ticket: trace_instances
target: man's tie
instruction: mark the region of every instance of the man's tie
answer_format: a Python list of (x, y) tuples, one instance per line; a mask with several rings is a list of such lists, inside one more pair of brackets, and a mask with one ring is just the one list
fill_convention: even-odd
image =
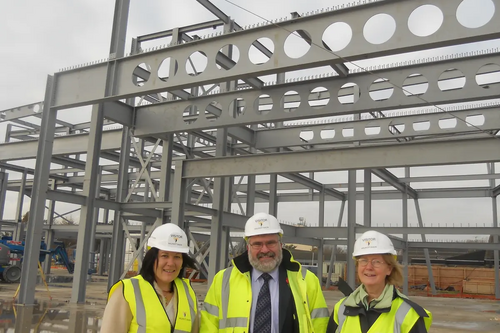
[(264, 273), (260, 276), (263, 278), (264, 282), (259, 293), (257, 301), (253, 329), (253, 333), (271, 333), (271, 300), (269, 286), (269, 281), (272, 277), (267, 273)]

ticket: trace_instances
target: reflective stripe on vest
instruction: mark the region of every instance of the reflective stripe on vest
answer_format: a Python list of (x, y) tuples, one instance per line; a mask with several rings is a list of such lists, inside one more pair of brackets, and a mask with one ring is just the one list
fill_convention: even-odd
[(146, 317), (145, 308), (138, 280), (136, 279), (131, 279), (132, 286), (133, 286), (136, 303), (136, 314), (135, 314), (138, 325), (137, 333), (145, 333), (146, 331)]
[(344, 314), (345, 308), (345, 304), (344, 306), (345, 299), (344, 299), (338, 309), (338, 314), (337, 312), (338, 320), (338, 325), (337, 332), (340, 333), (342, 330), (343, 325), (345, 321), (346, 317)]
[[(219, 329), (225, 329), (231, 327), (239, 327), (246, 328), (248, 323), (248, 318), (244, 317), (240, 317), (228, 318), (229, 299), (230, 293), (230, 279), (232, 271), (234, 266), (231, 266), (224, 271), (223, 275), (222, 286), (221, 290), (222, 290), (221, 298), (222, 304), (222, 319), (219, 320)], [(217, 310), (217, 314), (213, 314), (218, 317), (218, 308)], [(215, 312), (213, 308), (210, 310)], [(212, 312), (208, 311), (207, 312), (212, 314)]]
[[(402, 333), (401, 330), (402, 325), (406, 317), (412, 308), (409, 304), (401, 300), (401, 303), (396, 312), (395, 317), (393, 331), (395, 333)], [(338, 308), (337, 316), (338, 320), (338, 326), (336, 332), (338, 333), (342, 332), (343, 326), (347, 317), (344, 313), (345, 309), (345, 304), (344, 306), (345, 298)], [(379, 317), (377, 321), (381, 318)]]
[[(190, 315), (191, 323), (191, 327), (193, 327), (194, 323), (196, 317), (194, 300), (192, 298), (189, 292), (189, 288), (187, 284), (184, 280), (181, 279), (186, 295), (189, 305), (190, 312), (191, 316)], [(181, 331), (175, 330), (173, 331), (175, 332), (179, 332)]]
[[(135, 317), (134, 319), (138, 326), (137, 333), (146, 333), (146, 310), (140, 285), (141, 283), (139, 279), (150, 286), (149, 282), (145, 281), (142, 277), (134, 278), (129, 279), (132, 286), (135, 300)], [(193, 327), (196, 316), (195, 305), (193, 297), (190, 293), (190, 288), (186, 282), (180, 278), (173, 281), (177, 286), (177, 291), (183, 289), (190, 309), (190, 327)], [(176, 317), (174, 329), (172, 333), (189, 333), (191, 330), (183, 330), (175, 327), (175, 326), (179, 326), (179, 321), (181, 321), (181, 309), (177, 308), (177, 317)], [(177, 297), (178, 304), (182, 304), (180, 298), (185, 295), (178, 294)]]
[(407, 303), (403, 301), (399, 308), (398, 309), (395, 315), (394, 329), (394, 333), (401, 333), (401, 328), (404, 320), (410, 310), (411, 310), (411, 306)]
[(312, 319), (321, 318), (327, 318), (329, 317), (329, 313), (327, 308), (316, 308), (318, 309), (313, 309), (311, 313), (311, 317)]

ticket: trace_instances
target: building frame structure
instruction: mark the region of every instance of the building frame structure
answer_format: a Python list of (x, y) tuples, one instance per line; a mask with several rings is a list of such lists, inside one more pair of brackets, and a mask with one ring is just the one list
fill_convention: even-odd
[[(84, 303), (88, 266), (96, 235), (101, 235), (101, 258), (112, 257), (108, 270), (110, 285), (124, 276), (124, 240), (134, 233), (141, 235), (135, 257), (140, 260), (149, 229), (169, 221), (183, 227), (193, 239), (207, 240), (194, 254), (203, 256), (198, 266), (212, 278), (218, 270), (227, 266), (233, 246), (231, 231), (242, 230), (247, 217), (253, 214), (255, 202), (268, 202), (268, 212), (279, 217), (278, 202), (318, 201), (320, 214), (317, 227), (302, 228), (284, 224), (284, 240), (318, 247), (318, 260), (323, 262), (323, 245), (345, 245), (351, 254), (357, 233), (372, 229), (404, 237), (392, 237), (397, 248), (402, 250), (404, 263), (408, 263), (408, 248), (449, 247), (449, 243), (426, 242), (426, 235), (493, 235), (493, 244), (456, 243), (452, 246), (494, 250), (495, 296), (500, 299), (497, 202), (500, 186), (496, 185), (495, 163), (499, 161), (500, 96), (498, 49), (396, 62), (368, 68), (347, 66), (354, 61), (404, 55), (444, 47), (498, 39), (500, 35), (500, 0), (491, 0), (497, 9), (482, 27), (464, 27), (456, 15), (466, 1), (435, 0), (432, 5), (443, 13), (444, 21), (432, 35), (418, 36), (407, 27), (410, 15), (427, 4), (419, 0), (360, 1), (303, 15), (292, 13), (291, 17), (243, 28), (207, 0), (196, 0), (214, 14), (217, 20), (134, 38), (130, 54), (125, 54), (125, 38), (130, 0), (116, 0), (109, 59), (63, 70), (48, 77), (44, 101), (1, 112), (2, 119), (29, 127), (18, 131), (9, 126), (7, 138), (21, 140), (0, 145), (0, 219), (6, 190), (19, 191), (16, 221), (3, 221), (13, 223), (16, 237), (21, 239), (23, 230), (21, 219), (24, 194), (29, 193), (31, 198), (23, 273), (19, 301), (33, 305), (39, 247), (45, 229), (49, 240), (59, 227), (52, 225), (56, 201), (81, 205), (79, 226), (59, 228), (77, 233), (77, 254), (71, 302)], [(418, 200), (429, 198), (471, 198), (475, 197), (492, 198), (492, 221), (489, 227), (424, 227)], [(403, 210), (401, 225), (388, 227), (371, 226), (371, 201), (379, 199), (401, 199)], [(411, 177), (411, 167), (484, 163), (487, 174)], [(392, 18), (397, 28), (385, 42), (371, 42), (359, 28), (381, 13)], [(339, 21), (353, 28), (351, 41), (340, 50), (325, 42), (326, 31)], [(67, 124), (56, 118), (59, 110), (92, 105), (91, 122), (84, 124)], [(488, 187), (413, 189), (412, 184), (428, 181), (459, 181), (488, 180)], [(327, 184), (316, 180), (313, 173), (347, 170), (347, 184)], [(336, 227), (325, 226), (325, 202), (334, 200), (342, 203)], [(301, 57), (291, 57), (284, 46), (291, 36), (310, 46)], [(298, 78), (289, 73), (328, 66), (332, 72)], [(408, 226), (408, 202), (413, 198), (419, 227)], [(98, 210), (114, 211), (113, 223), (97, 224)], [(17, 166), (10, 161), (37, 158), (34, 170)], [(355, 265), (352, 259), (347, 262), (348, 283), (355, 284)], [(22, 120), (39, 108), (40, 127)], [(170, 37), (169, 45), (145, 48), (146, 43)], [(363, 199), (363, 224), (356, 220), (356, 202)], [(192, 32), (213, 28), (218, 32), (203, 38)], [(9, 181), (5, 169), (22, 174), (21, 180)], [(207, 59), (202, 69), (191, 58), (200, 54)], [(435, 293), (429, 254), (425, 251), (431, 284)], [(405, 177), (398, 177), (388, 168), (404, 168)], [(48, 226), (44, 224), (46, 200), (50, 200)], [(269, 182), (257, 183), (256, 176), (269, 175)], [(363, 170), (364, 180), (358, 184), (356, 170)], [(422, 241), (408, 241), (411, 234), (421, 235)], [(347, 227), (340, 226), (347, 205)], [(100, 164), (100, 158), (116, 162), (110, 166)], [(121, 124), (120, 129), (108, 130), (109, 124)], [(251, 55), (252, 48), (262, 56), (256, 60)], [(443, 122), (454, 122), (454, 126), (442, 126)], [(63, 165), (63, 169), (52, 168), (52, 164)], [(263, 78), (273, 74), (272, 83)], [(237, 203), (240, 213), (231, 211)], [(320, 264), (317, 275), (324, 276)], [(208, 266), (203, 260), (210, 253)], [(137, 227), (127, 221), (141, 222)], [(383, 190), (372, 191), (379, 184)]]

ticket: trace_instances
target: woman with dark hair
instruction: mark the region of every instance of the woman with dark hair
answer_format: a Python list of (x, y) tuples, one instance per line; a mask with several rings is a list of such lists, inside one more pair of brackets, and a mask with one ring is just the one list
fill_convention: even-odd
[(169, 223), (156, 228), (152, 233), (148, 241), (148, 250), (144, 258), (140, 272), (137, 276), (119, 281), (111, 287), (108, 296), (108, 302), (102, 319), (101, 332), (107, 333), (144, 332), (191, 332), (198, 333), (199, 329), (198, 307), (196, 297), (189, 280), (182, 278), (185, 267), (195, 268), (194, 261), (188, 254), (189, 250), (187, 236), (181, 228), (174, 224)]

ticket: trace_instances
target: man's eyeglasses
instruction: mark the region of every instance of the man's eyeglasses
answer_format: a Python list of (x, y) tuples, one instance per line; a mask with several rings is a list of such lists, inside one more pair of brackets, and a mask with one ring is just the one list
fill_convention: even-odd
[(268, 249), (273, 249), (277, 247), (279, 243), (278, 241), (270, 241), (266, 242), (257, 242), (249, 243), (250, 246), (255, 250), (260, 250), (265, 244)]
[(367, 266), (370, 261), (372, 265), (372, 266), (376, 268), (382, 267), (383, 264), (385, 264), (385, 262), (377, 259), (368, 260), (368, 259), (361, 258), (356, 260), (359, 266), (363, 267)]

